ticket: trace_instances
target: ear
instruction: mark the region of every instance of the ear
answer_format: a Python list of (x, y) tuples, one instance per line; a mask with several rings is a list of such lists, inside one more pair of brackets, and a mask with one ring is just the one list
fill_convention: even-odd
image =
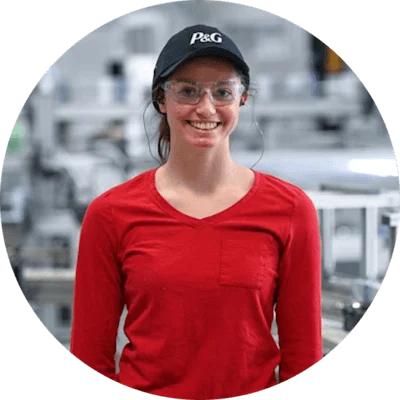
[(166, 114), (166, 108), (164, 102), (157, 102), (161, 113)]
[(248, 98), (248, 94), (246, 91), (241, 97), (240, 106), (246, 105), (245, 104)]

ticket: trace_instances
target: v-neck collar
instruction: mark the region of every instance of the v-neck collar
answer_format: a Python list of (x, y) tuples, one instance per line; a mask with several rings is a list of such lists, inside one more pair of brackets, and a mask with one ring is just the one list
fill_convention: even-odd
[(254, 180), (252, 185), (248, 192), (243, 197), (227, 208), (221, 211), (204, 218), (198, 218), (190, 216), (180, 211), (171, 205), (159, 192), (156, 187), (155, 178), (156, 172), (160, 166), (149, 171), (148, 176), (148, 187), (153, 198), (162, 209), (175, 219), (187, 224), (200, 227), (218, 223), (231, 217), (255, 194), (260, 182), (260, 173), (252, 169), (254, 176)]

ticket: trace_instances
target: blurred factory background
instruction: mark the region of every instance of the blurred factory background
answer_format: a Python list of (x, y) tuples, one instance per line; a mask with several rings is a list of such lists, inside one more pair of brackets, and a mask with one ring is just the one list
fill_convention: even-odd
[[(398, 172), (395, 157), (388, 133), (376, 105), (353, 71), (329, 48), (309, 33), (285, 20), (261, 10), (225, 2), (190, 1), (164, 4), (127, 14), (97, 29), (64, 53), (42, 78), (24, 105), (12, 132), (5, 159), (1, 182), (1, 218), (4, 238), (12, 266), (23, 291), (39, 318), (60, 342), (68, 348), (71, 323), (71, 308), (75, 263), (80, 226), (85, 209), (92, 199), (109, 188), (157, 165), (156, 156), (157, 116), (150, 103), (150, 86), (156, 58), (168, 37), (188, 25), (200, 23), (216, 26), (234, 39), (251, 67), (252, 100), (242, 109), (240, 123), (232, 138), (232, 157), (250, 168), (260, 157), (264, 145), (266, 150), (254, 169), (283, 178), (303, 188), (313, 200), (319, 212), (323, 254), (323, 316), (324, 354), (329, 353), (351, 330), (369, 306), (382, 282), (394, 247), (400, 204)], [(118, 340), (120, 350), (124, 339), (122, 331)]]

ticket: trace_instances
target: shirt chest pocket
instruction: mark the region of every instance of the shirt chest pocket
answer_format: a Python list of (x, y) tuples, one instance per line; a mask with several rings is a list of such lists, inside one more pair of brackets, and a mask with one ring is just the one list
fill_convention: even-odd
[(224, 240), (222, 243), (219, 281), (221, 285), (228, 286), (232, 286), (259, 289), (263, 286), (263, 282), (269, 277), (276, 278), (277, 276), (276, 268), (277, 264), (277, 257), (273, 244), (268, 241), (258, 242), (252, 242), (234, 239), (235, 240)]

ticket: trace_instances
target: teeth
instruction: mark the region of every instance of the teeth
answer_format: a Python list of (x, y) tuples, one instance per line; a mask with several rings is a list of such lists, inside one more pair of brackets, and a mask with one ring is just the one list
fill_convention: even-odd
[(190, 122), (190, 125), (195, 128), (197, 129), (208, 130), (214, 129), (216, 128), (218, 124), (214, 122), (200, 123), (194, 122)]

